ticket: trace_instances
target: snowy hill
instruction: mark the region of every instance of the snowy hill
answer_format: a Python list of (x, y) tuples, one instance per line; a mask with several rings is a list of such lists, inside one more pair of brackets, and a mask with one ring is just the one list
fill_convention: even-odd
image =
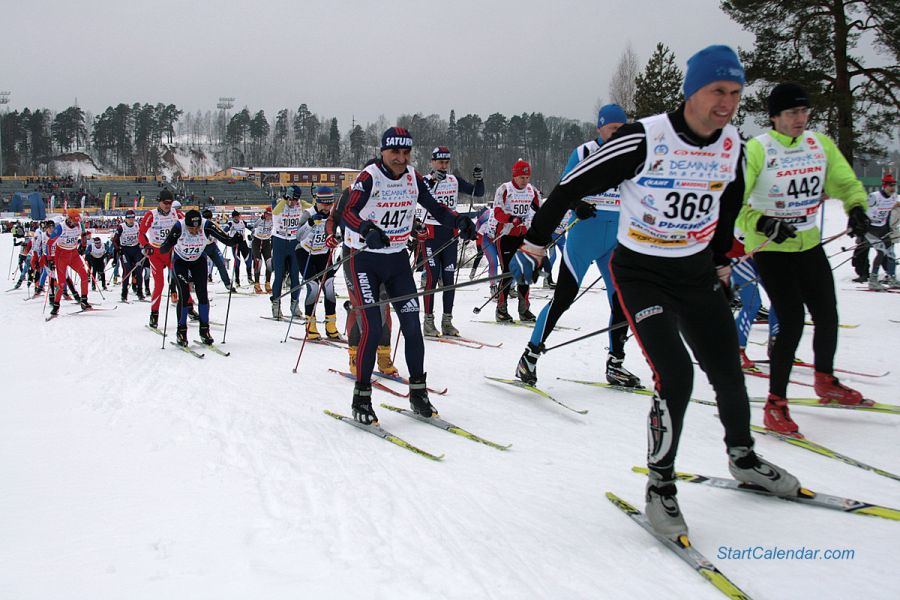
[(64, 154), (54, 157), (48, 164), (48, 171), (51, 175), (64, 176), (70, 175), (75, 176), (90, 177), (104, 174), (88, 154), (81, 152), (74, 152), (72, 153)]
[[(0, 295), (5, 393), (0, 408), (0, 597), (21, 600), (69, 599), (434, 598), (470, 599), (720, 598), (721, 594), (603, 498), (608, 489), (642, 509), (645, 478), (630, 471), (645, 462), (647, 398), (563, 381), (556, 377), (600, 379), (606, 355), (603, 335), (548, 353), (538, 364), (541, 388), (589, 414), (580, 416), (528, 392), (486, 381), (484, 375), (511, 377), (531, 329), (477, 322), (494, 316), (491, 303), (479, 318), (471, 312), (489, 295), (484, 285), (456, 294), (455, 323), (464, 335), (504, 346), (477, 350), (426, 341), (428, 384), (450, 390), (431, 398), (444, 418), (492, 440), (514, 445), (504, 453), (376, 407), (384, 428), (446, 459), (436, 463), (327, 417), (324, 408), (349, 415), (352, 383), (327, 371), (347, 368), (346, 351), (308, 344), (294, 373), (300, 342), (284, 339), (286, 325), (258, 318), (270, 312), (266, 297), (232, 296), (225, 346), (233, 356), (196, 359), (169, 346), (146, 328), (148, 304), (117, 304), (118, 290), (90, 299), (117, 310), (42, 320), (42, 298), (26, 301), (23, 290)], [(900, 523), (683, 483), (678, 492), (694, 545), (751, 596), (759, 598), (895, 598), (900, 585), (895, 553)], [(848, 263), (835, 273), (841, 322), (860, 326), (841, 330), (836, 365), (871, 372), (895, 371), (884, 378), (844, 377), (845, 382), (881, 402), (900, 404), (899, 329), (898, 295), (854, 291)], [(900, 416), (795, 406), (791, 413), (809, 439), (893, 473), (900, 473)], [(757, 451), (796, 474), (810, 489), (900, 508), (900, 482), (758, 435)], [(679, 456), (678, 469), (728, 477), (721, 427), (714, 407), (690, 405)], [(724, 560), (716, 555), (722, 547), (853, 549), (850, 560)], [(559, 324), (582, 329), (553, 333), (549, 345), (604, 327), (609, 315), (604, 294), (590, 292), (575, 304)], [(625, 364), (649, 383), (651, 374), (632, 339)], [(838, 232), (846, 222), (835, 201), (827, 201), (826, 234)], [(228, 297), (216, 282), (211, 319), (224, 323)], [(712, 390), (698, 369), (693, 396), (712, 400)], [(746, 378), (752, 397), (766, 394), (766, 379)], [(807, 327), (798, 355), (810, 361), (812, 330)], [(0, 236), (0, 263), (9, 261), (10, 236)], [(375, 390), (374, 400), (404, 406), (403, 400)], [(796, 368), (792, 378), (811, 384), (812, 371)], [(844, 237), (827, 247), (829, 255), (852, 243)], [(792, 396), (811, 396), (811, 388), (791, 385)], [(751, 341), (764, 341), (765, 327), (753, 330)], [(753, 423), (762, 424), (760, 405), (753, 405)], [(764, 348), (751, 344), (751, 357), (763, 357)]]

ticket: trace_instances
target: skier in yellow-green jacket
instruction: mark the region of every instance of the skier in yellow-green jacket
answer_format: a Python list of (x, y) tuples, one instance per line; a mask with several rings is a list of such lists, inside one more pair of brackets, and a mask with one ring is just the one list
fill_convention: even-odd
[(773, 129), (749, 141), (746, 146), (745, 191), (744, 204), (735, 223), (745, 234), (745, 246), (750, 252), (768, 239), (772, 240), (754, 255), (762, 282), (778, 315), (780, 328), (772, 349), (770, 388), (764, 414), (764, 426), (780, 433), (802, 438), (788, 411), (787, 384), (804, 325), (806, 305), (815, 323), (813, 343), (815, 367), (815, 393), (826, 403), (835, 401), (841, 404), (854, 405), (864, 402), (861, 393), (841, 384), (833, 374), (833, 360), (837, 342), (838, 319), (836, 298), (831, 268), (821, 244), (821, 233), (818, 226), (819, 214), (825, 196), (840, 199), (849, 218), (849, 228), (853, 235), (863, 235), (868, 227), (866, 192), (847, 161), (829, 137), (806, 129), (810, 113), (810, 102), (805, 90), (796, 84), (785, 83), (775, 86), (768, 98), (768, 108)]

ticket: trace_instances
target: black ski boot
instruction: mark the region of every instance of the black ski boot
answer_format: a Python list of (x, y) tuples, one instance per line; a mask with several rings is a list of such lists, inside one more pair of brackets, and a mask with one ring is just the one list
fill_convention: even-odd
[(179, 346), (186, 347), (188, 346), (187, 329), (187, 325), (178, 325), (176, 335), (176, 341)]
[(507, 309), (506, 301), (502, 303), (498, 303), (495, 313), (495, 318), (497, 322), (502, 323), (508, 323), (513, 322), (513, 319), (509, 313)]
[(544, 350), (544, 344), (536, 346), (533, 343), (529, 342), (517, 366), (516, 373), (516, 377), (524, 383), (531, 386), (535, 386), (537, 382), (536, 364), (539, 357)]
[(214, 343), (214, 339), (211, 337), (210, 332), (209, 323), (203, 324), (202, 322), (199, 327), (199, 334), (202, 342), (207, 345), (211, 345)]
[(93, 308), (92, 306), (88, 301), (86, 296), (80, 298), (79, 301), (80, 306), (83, 312), (84, 311), (90, 310)]
[(426, 373), (419, 376), (410, 376), (409, 381), (409, 387), (410, 407), (416, 413), (424, 417), (429, 418), (437, 415), (437, 410), (429, 401), (426, 380)]
[(149, 322), (149, 326), (154, 329), (158, 329), (158, 319), (159, 315), (158, 311), (151, 311), (150, 316)]
[(372, 388), (371, 384), (366, 384), (356, 383), (354, 387), (352, 403), (352, 415), (355, 420), (365, 425), (377, 424), (378, 420), (373, 410), (371, 400)]
[(59, 314), (60, 304), (56, 302), (51, 300), (50, 303), (52, 308), (50, 313), (53, 317)]
[(606, 381), (612, 385), (631, 388), (642, 389), (643, 387), (639, 378), (624, 367), (623, 362), (625, 360), (609, 355), (606, 365)]
[(192, 321), (197, 321), (201, 318), (199, 314), (196, 310), (193, 304), (189, 306), (189, 308), (188, 315)]

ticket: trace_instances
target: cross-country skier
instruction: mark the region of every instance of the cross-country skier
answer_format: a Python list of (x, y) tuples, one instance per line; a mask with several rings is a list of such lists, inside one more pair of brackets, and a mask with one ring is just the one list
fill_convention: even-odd
[(303, 209), (300, 205), (302, 190), (299, 186), (292, 186), (289, 195), (279, 201), (273, 209), (272, 259), (274, 272), (273, 290), (270, 298), (272, 305), (272, 317), (276, 319), (283, 318), (280, 299), (286, 267), (290, 278), (291, 311), (294, 316), (301, 317), (302, 313), (299, 304), (300, 283), (299, 278), (299, 266), (294, 249), (296, 245), (296, 234), (300, 224), (300, 219)]
[[(441, 225), (431, 214), (425, 210), (422, 221), (424, 228), (425, 276), (425, 291), (434, 290), (440, 281), (445, 288), (454, 284), (459, 247), (458, 241), (445, 245), (455, 238), (454, 228)], [(479, 198), (484, 196), (483, 168), (479, 165), (475, 166), (472, 173), (474, 184), (450, 173), (451, 153), (447, 146), (439, 146), (433, 149), (431, 157), (432, 171), (423, 178), (438, 202), (456, 212), (460, 192)], [(451, 289), (442, 292), (443, 313), (440, 333), (436, 328), (434, 318), (435, 294), (428, 294), (423, 297), (424, 315), (423, 333), (427, 336), (460, 336), (459, 330), (452, 324), (452, 318), (455, 290)]]
[[(371, 376), (381, 330), (381, 312), (378, 307), (365, 308), (376, 301), (381, 284), (393, 298), (416, 292), (407, 249), (407, 242), (411, 234), (417, 201), (443, 226), (459, 228), (462, 239), (475, 239), (475, 226), (469, 218), (458, 215), (435, 200), (423, 178), (409, 163), (413, 140), (407, 129), (392, 127), (384, 132), (381, 142), (381, 159), (363, 169), (354, 182), (349, 200), (342, 216), (346, 230), (345, 245), (359, 253), (348, 261), (352, 282), (351, 298), (360, 322), (361, 340), (356, 382), (353, 394), (352, 409), (354, 418), (363, 424), (378, 422), (371, 403)], [(405, 342), (405, 352), (410, 384), (410, 404), (413, 411), (429, 418), (437, 412), (428, 399), (424, 366), (424, 342), (420, 325), (418, 300), (414, 298), (393, 304)]]
[(127, 301), (129, 285), (133, 286), (139, 300), (144, 300), (143, 288), (140, 270), (137, 266), (143, 259), (139, 242), (139, 234), (140, 228), (135, 219), (135, 210), (127, 210), (125, 216), (125, 220), (117, 226), (116, 230), (112, 237), (112, 241), (122, 259), (125, 278), (122, 283), (121, 301)]
[(142, 252), (149, 262), (153, 281), (153, 289), (151, 301), (149, 327), (157, 328), (160, 303), (163, 295), (169, 287), (163, 273), (164, 269), (172, 270), (171, 254), (167, 252), (161, 252), (160, 247), (176, 223), (183, 218), (183, 214), (173, 208), (174, 197), (172, 193), (167, 187), (159, 192), (157, 208), (146, 212), (140, 222), (138, 239), (142, 247)]
[(95, 236), (87, 246), (84, 253), (88, 266), (88, 274), (91, 280), (91, 290), (97, 290), (96, 285), (99, 279), (103, 292), (107, 290), (105, 272), (105, 266), (109, 256), (106, 247), (99, 236)]
[(270, 281), (272, 273), (272, 234), (273, 228), (272, 207), (267, 207), (250, 227), (253, 233), (252, 247), (253, 275), (254, 289), (257, 294), (262, 294), (260, 283), (260, 271), (264, 266), (265, 272), (265, 293), (271, 293), (272, 289)]
[[(622, 322), (625, 318), (610, 277), (609, 260), (616, 246), (619, 217), (619, 190), (610, 190), (602, 193), (588, 196), (573, 205), (579, 220), (569, 231), (567, 243), (562, 250), (563, 257), (553, 298), (541, 311), (530, 340), (518, 364), (516, 374), (519, 379), (533, 386), (537, 381), (536, 363), (544, 348), (544, 343), (560, 318), (576, 298), (585, 274), (592, 263), (596, 264), (606, 284), (606, 290), (610, 311), (609, 325)], [(582, 161), (595, 152), (627, 122), (627, 115), (621, 107), (610, 103), (599, 110), (597, 124), (597, 139), (581, 145), (573, 151), (563, 173), (563, 178)], [(609, 356), (606, 363), (606, 378), (609, 383), (629, 387), (641, 386), (640, 379), (624, 367), (625, 345), (628, 329), (622, 328), (609, 333)], [(558, 227), (553, 236), (560, 235)]]
[(738, 107), (744, 82), (744, 70), (735, 52), (727, 46), (709, 46), (689, 58), (684, 84), (685, 102), (671, 113), (652, 116), (624, 126), (607, 143), (580, 163), (558, 184), (536, 216), (512, 266), (515, 278), (529, 280), (540, 264), (554, 228), (577, 199), (618, 187), (621, 197), (617, 247), (611, 259), (612, 280), (633, 331), (654, 373), (655, 390), (648, 422), (649, 446), (646, 516), (657, 532), (672, 539), (687, 534), (687, 527), (678, 504), (675, 481), (675, 459), (693, 384), (693, 365), (681, 337), (688, 343), (715, 390), (720, 420), (724, 427), (729, 469), (734, 479), (758, 485), (777, 495), (795, 495), (800, 487), (797, 479), (785, 470), (759, 458), (753, 450), (749, 402), (739, 359), (737, 336), (723, 288), (731, 277), (727, 253), (743, 195), (742, 144), (737, 128), (729, 124)]
[[(331, 268), (322, 276), (321, 273), (329, 266), (332, 249), (326, 245), (326, 222), (335, 200), (332, 188), (325, 186), (320, 186), (313, 192), (314, 206), (304, 210), (297, 236), (297, 258), (302, 270), (301, 274), (305, 284), (306, 291), (305, 308), (307, 338), (313, 341), (322, 338), (316, 326), (315, 313), (317, 297), (322, 294), (325, 308), (325, 326), (327, 338), (339, 339), (340, 335), (336, 325), (336, 299), (334, 287), (335, 270)], [(315, 274), (321, 274), (312, 279)], [(323, 288), (320, 293), (320, 284)]]
[(246, 234), (248, 230), (240, 212), (236, 209), (232, 211), (231, 218), (221, 229), (231, 237), (238, 237), (238, 243), (232, 246), (235, 263), (235, 267), (234, 271), (235, 277), (233, 284), (237, 287), (241, 287), (240, 272), (240, 267), (242, 258), (244, 263), (248, 282), (252, 281), (252, 264), (250, 256), (250, 249), (246, 241)]
[(231, 237), (224, 233), (210, 221), (203, 219), (200, 212), (196, 210), (189, 210), (184, 217), (175, 222), (169, 230), (165, 239), (159, 248), (159, 254), (171, 256), (174, 273), (178, 288), (177, 314), (178, 318), (177, 335), (177, 343), (185, 348), (189, 344), (187, 336), (187, 321), (190, 307), (185, 300), (190, 298), (190, 287), (192, 283), (196, 294), (199, 316), (199, 332), (201, 340), (204, 344), (214, 344), (209, 329), (209, 304), (205, 260), (202, 260), (209, 238), (216, 238), (228, 246), (236, 246), (239, 242), (238, 237)]
[(764, 425), (782, 434), (798, 434), (798, 428), (788, 412), (787, 386), (797, 347), (803, 331), (807, 307), (815, 324), (813, 342), (815, 369), (814, 390), (824, 400), (855, 406), (863, 401), (862, 394), (842, 384), (833, 374), (833, 361), (837, 345), (838, 323), (837, 303), (831, 266), (822, 247), (818, 213), (825, 195), (841, 200), (849, 217), (849, 228), (856, 237), (864, 236), (869, 225), (865, 190), (832, 140), (825, 135), (806, 130), (811, 103), (806, 92), (797, 84), (783, 83), (774, 87), (768, 98), (768, 112), (774, 128), (750, 140), (746, 148), (744, 205), (737, 219), (737, 225), (744, 232), (747, 251), (761, 245), (767, 239), (772, 240), (754, 255), (763, 285), (779, 318), (779, 331), (771, 352), (769, 395), (764, 410)]
[(74, 208), (68, 210), (66, 219), (55, 227), (48, 237), (48, 243), (52, 243), (55, 247), (55, 263), (58, 285), (52, 305), (51, 315), (58, 315), (60, 303), (65, 287), (67, 269), (70, 268), (79, 275), (81, 291), (80, 296), (80, 303), (82, 310), (89, 310), (93, 307), (88, 303), (88, 277), (84, 264), (78, 250), (78, 246), (82, 237), (83, 230), (79, 210)]
[[(876, 255), (868, 282), (869, 288), (878, 291), (884, 290), (885, 286), (893, 288), (900, 287), (896, 277), (896, 261), (890, 216), (892, 210), (898, 203), (896, 192), (896, 181), (892, 174), (888, 173), (882, 178), (882, 188), (873, 192), (868, 196), (868, 216), (870, 220), (870, 225), (865, 236), (865, 240), (868, 245), (876, 250)], [(886, 276), (884, 283), (878, 281), (878, 271), (883, 265)]]

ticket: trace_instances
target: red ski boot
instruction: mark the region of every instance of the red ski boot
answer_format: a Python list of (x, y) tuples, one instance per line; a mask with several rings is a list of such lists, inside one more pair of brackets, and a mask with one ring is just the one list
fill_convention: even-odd
[(791, 418), (789, 411), (787, 399), (777, 396), (773, 394), (769, 394), (764, 409), (764, 416), (763, 421), (766, 428), (780, 434), (798, 438), (803, 438), (796, 423)]
[(815, 392), (820, 398), (820, 403), (825, 404), (836, 402), (842, 405), (861, 405), (864, 401), (862, 394), (840, 383), (838, 379), (831, 374), (816, 372), (815, 375), (814, 388)]
[(744, 348), (740, 348), (741, 368), (743, 370), (752, 369), (756, 369), (756, 364), (751, 360), (747, 357), (746, 352)]

